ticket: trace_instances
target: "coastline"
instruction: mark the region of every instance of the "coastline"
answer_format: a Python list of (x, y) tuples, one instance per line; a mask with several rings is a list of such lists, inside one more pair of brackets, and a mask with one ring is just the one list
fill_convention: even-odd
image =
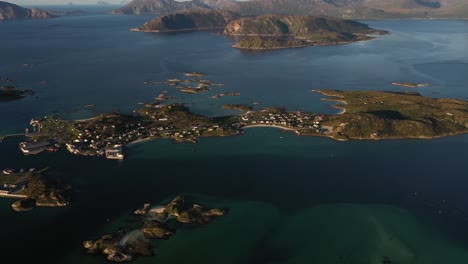
[(221, 30), (225, 28), (223, 27), (217, 27), (213, 28), (198, 28), (186, 29), (168, 30), (162, 30), (164, 31), (158, 30), (146, 30), (139, 28), (132, 28), (128, 31), (135, 32), (154, 33), (168, 33), (181, 32), (200, 31), (212, 31)]
[(319, 90), (310, 90), (313, 92), (330, 97), (333, 97), (331, 98), (321, 98), (321, 100), (326, 101), (337, 102), (341, 104), (337, 104), (330, 106), (332, 107), (341, 110), (337, 115), (341, 115), (345, 113), (346, 113), (346, 108), (345, 106), (349, 104), (344, 100), (338, 98), (343, 98), (343, 96), (329, 94), (323, 91)]
[[(347, 41), (328, 43), (312, 43), (304, 45), (285, 46), (281, 47), (261, 48), (249, 48), (239, 47), (237, 43), (231, 46), (232, 47), (241, 50), (261, 51), (276, 50), (294, 48), (303, 48), (312, 47), (317, 46), (315, 47), (328, 46), (334, 46), (351, 44), (360, 42), (364, 42), (374, 40), (377, 38), (375, 37), (369, 37), (369, 35), (367, 39), (355, 40), (354, 42), (353, 40)], [(238, 37), (245, 36), (249, 37), (250, 36), (258, 36), (262, 37), (264, 35), (226, 35), (229, 36), (233, 36)], [(269, 35), (268, 35), (265, 37), (274, 37)]]
[(126, 143), (126, 147), (129, 147), (142, 143), (156, 139), (157, 138), (146, 137), (148, 138), (144, 138), (133, 141), (127, 144)]
[[(455, 136), (459, 135), (468, 134), (468, 131), (462, 131), (464, 132), (449, 133), (433, 136), (417, 136), (413, 137), (409, 136), (405, 137), (390, 136), (382, 137), (365, 137), (367, 138), (361, 137), (339, 138), (338, 138), (333, 135), (323, 135), (326, 137), (339, 141), (360, 140), (372, 140), (376, 141), (381, 140), (427, 140), (438, 139), (447, 137), (451, 136)], [(316, 136), (320, 136), (322, 135), (318, 135)], [(310, 135), (305, 135), (308, 136)]]
[(97, 116), (93, 117), (84, 119), (79, 119), (73, 121), (75, 122), (83, 122), (95, 120), (99, 118), (99, 116)]
[(244, 129), (254, 128), (263, 127), (272, 127), (284, 130), (291, 131), (296, 132), (294, 133), (299, 133), (299, 131), (295, 129), (281, 126), (277, 125), (273, 125), (261, 124), (259, 125), (248, 125), (241, 128)]

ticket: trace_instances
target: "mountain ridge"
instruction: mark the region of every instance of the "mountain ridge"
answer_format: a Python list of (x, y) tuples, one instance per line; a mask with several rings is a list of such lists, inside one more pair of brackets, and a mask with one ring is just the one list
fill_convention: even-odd
[(173, 0), (134, 0), (126, 6), (114, 11), (114, 13), (137, 14), (152, 14), (163, 15), (198, 7), (216, 9), (228, 10), (243, 16), (255, 16), (269, 14), (304, 15), (327, 16), (352, 19), (389, 19), (412, 18), (464, 18), (468, 19), (468, 1), (462, 0), (388, 0), (384, 1), (378, 0), (251, 0), (245, 1), (223, 0), (196, 0), (181, 2)]
[(0, 21), (6, 20), (23, 19), (43, 19), (50, 18), (55, 17), (46, 11), (36, 8), (28, 9), (8, 2), (0, 1)]

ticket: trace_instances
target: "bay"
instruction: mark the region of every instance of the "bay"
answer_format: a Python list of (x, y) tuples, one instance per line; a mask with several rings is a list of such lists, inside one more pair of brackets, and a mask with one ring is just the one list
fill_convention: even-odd
[[(122, 224), (126, 215), (146, 202), (157, 203), (181, 193), (195, 195), (208, 204), (230, 206), (233, 212), (207, 226), (183, 230), (167, 241), (157, 242), (156, 257), (140, 258), (136, 262), (184, 263), (197, 259), (216, 264), (225, 256), (233, 263), (300, 263), (312, 259), (321, 263), (336, 263), (341, 255), (347, 263), (374, 263), (387, 255), (402, 263), (438, 263), (435, 255), (452, 263), (464, 263), (467, 259), (467, 230), (466, 164), (468, 137), (464, 135), (434, 140), (401, 140), (337, 142), (323, 138), (302, 137), (272, 129), (250, 129), (243, 136), (201, 139), (198, 144), (175, 144), (166, 140), (152, 141), (132, 146), (127, 159), (122, 162), (73, 156), (63, 151), (30, 157), (22, 156), (18, 149), (19, 137), (0, 143), (0, 168), (22, 168), (51, 166), (49, 177), (57, 177), (75, 186), (72, 206), (65, 208), (38, 208), (23, 215), (10, 210), (11, 200), (0, 200), (1, 252), (22, 261), (32, 254), (51, 263), (96, 263), (105, 261), (102, 257), (85, 255), (80, 245), (83, 241), (103, 234)], [(423, 20), (397, 21), (364, 21), (374, 27), (393, 32), (371, 41), (331, 47), (319, 47), (250, 53), (231, 48), (233, 41), (221, 35), (203, 32), (158, 35), (128, 31), (152, 17), (145, 16), (116, 16), (95, 10), (86, 15), (38, 21), (12, 21), (0, 24), (0, 77), (8, 77), (21, 88), (38, 90), (38, 95), (0, 104), (0, 134), (22, 132), (32, 117), (59, 113), (68, 118), (84, 118), (108, 111), (130, 112), (139, 107), (138, 102), (150, 102), (165, 89), (175, 102), (184, 102), (196, 113), (214, 116), (232, 113), (219, 107), (225, 103), (262, 103), (256, 107), (285, 106), (289, 109), (331, 113), (335, 110), (317, 94), (311, 93), (311, 89), (351, 89), (403, 91), (408, 88), (391, 86), (390, 82), (403, 81), (430, 83), (417, 91), (427, 96), (468, 99), (468, 33), (467, 21)], [(181, 94), (170, 87), (147, 86), (144, 81), (172, 78), (189, 71), (208, 72), (206, 78), (226, 86), (194, 95)], [(214, 100), (210, 96), (225, 91), (240, 91), (242, 96)], [(351, 254), (356, 241), (364, 241), (358, 255)], [(84, 108), (84, 104), (96, 104), (95, 108)], [(381, 238), (396, 237), (393, 242)], [(219, 236), (224, 231), (229, 237)]]

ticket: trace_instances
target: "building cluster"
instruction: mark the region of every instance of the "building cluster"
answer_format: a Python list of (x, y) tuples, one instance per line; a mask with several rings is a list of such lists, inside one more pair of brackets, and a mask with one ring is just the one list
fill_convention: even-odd
[[(57, 139), (52, 135), (56, 130), (57, 134), (65, 135), (62, 139), (61, 144), (65, 144), (67, 150), (72, 154), (90, 156), (104, 156), (110, 159), (124, 159), (124, 146), (133, 142), (149, 138), (172, 138), (178, 141), (195, 141), (197, 137), (240, 134), (244, 126), (255, 125), (265, 125), (280, 126), (286, 128), (295, 129), (299, 134), (302, 130), (321, 132), (321, 122), (325, 120), (327, 116), (303, 112), (292, 112), (263, 110), (259, 112), (249, 112), (243, 116), (227, 118), (223, 121), (218, 122), (214, 119), (202, 117), (191, 113), (182, 105), (175, 104), (169, 105), (156, 105), (148, 105), (142, 109), (137, 111), (138, 115), (108, 115), (84, 121), (65, 124), (60, 121), (53, 121), (54, 125), (46, 129), (50, 137)], [(42, 142), (21, 142), (20, 149), (26, 154), (33, 154), (52, 147)], [(42, 120), (32, 120), (30, 124), (38, 130), (42, 128), (44, 121), (46, 126), (52, 124), (48, 119)], [(55, 126), (61, 126), (55, 130)]]
[(67, 143), (66, 146), (67, 150), (72, 154), (89, 156), (105, 156), (108, 158), (117, 159), (123, 159), (123, 149), (115, 146), (127, 145), (128, 143), (156, 134), (148, 130), (145, 125), (140, 122), (130, 122), (122, 125), (106, 124), (99, 122), (90, 121), (85, 123), (76, 123), (74, 129), (77, 135), (72, 141)]
[(26, 182), (23, 180), (18, 180), (18, 181), (14, 183), (9, 182), (11, 183), (2, 182), (2, 176), (5, 176), (15, 174), (17, 175), (22, 174), (28, 172), (32, 172), (36, 170), (32, 168), (28, 170), (23, 169), (19, 170), (11, 169), (5, 169), (1, 171), (0, 176), (0, 196), (7, 197), (20, 198), (24, 196), (25, 195), (16, 194), (20, 191), (24, 190), (26, 186)]
[(321, 123), (326, 120), (326, 116), (321, 114), (315, 114), (304, 112), (294, 112), (266, 113), (260, 112), (258, 113), (249, 113), (241, 117), (243, 124), (248, 125), (266, 125), (279, 126), (294, 129), (312, 129), (316, 132), (321, 132)]

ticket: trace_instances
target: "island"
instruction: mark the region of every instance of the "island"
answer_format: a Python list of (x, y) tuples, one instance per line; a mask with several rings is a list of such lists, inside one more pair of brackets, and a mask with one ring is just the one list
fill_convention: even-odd
[(30, 9), (21, 7), (17, 5), (7, 2), (0, 1), (0, 21), (4, 20), (25, 19), (42, 19), (51, 18), (55, 16), (51, 14), (38, 8), (34, 8)]
[(202, 77), (207, 75), (206, 73), (200, 72), (187, 72), (182, 74), (186, 75), (184, 76), (195, 77)]
[(14, 86), (1, 86), (0, 89), (0, 102), (5, 101), (9, 101), (21, 99), (28, 95), (32, 95), (36, 93), (35, 92), (31, 90), (21, 90)]
[(252, 109), (253, 108), (249, 106), (244, 104), (226, 104), (222, 106), (222, 108), (227, 109), (231, 109), (241, 111), (251, 111)]
[(226, 214), (226, 210), (214, 208), (211, 209), (191, 201), (189, 197), (177, 196), (168, 203), (164, 205), (151, 206), (148, 202), (144, 207), (133, 212), (133, 218), (129, 219), (127, 226), (121, 228), (114, 233), (107, 234), (95, 240), (84, 241), (83, 246), (87, 251), (88, 254), (100, 254), (105, 255), (108, 261), (117, 262), (131, 261), (140, 256), (149, 256), (153, 255), (152, 245), (148, 241), (152, 239), (168, 239), (174, 235), (177, 228), (184, 224), (207, 224), (216, 218)]
[(233, 12), (205, 9), (192, 9), (158, 17), (145, 23), (141, 28), (133, 29), (131, 31), (154, 32), (191, 31), (196, 30), (212, 30), (221, 29), (223, 34), (234, 38), (239, 41), (232, 47), (249, 50), (265, 50), (304, 47), (318, 45), (332, 45), (343, 44), (373, 39), (373, 35), (389, 34), (388, 32), (371, 28), (367, 25), (359, 22), (329, 17), (321, 17), (306, 15), (282, 15), (272, 14), (253, 17), (240, 17)]
[(65, 184), (58, 180), (46, 178), (44, 173), (48, 168), (36, 171), (34, 168), (28, 170), (20, 169), (22, 170), (4, 169), (0, 175), (0, 197), (20, 199), (12, 204), (13, 211), (14, 210), (19, 212), (28, 211), (36, 207), (58, 207), (67, 206), (69, 203), (71, 195), (71, 186)]
[[(26, 155), (38, 154), (45, 150), (55, 151), (64, 146), (71, 154), (87, 156), (101, 156), (111, 159), (123, 159), (126, 154), (127, 146), (150, 139), (171, 139), (175, 142), (189, 142), (196, 143), (198, 138), (217, 136), (233, 136), (243, 134), (245, 129), (256, 127), (274, 127), (293, 132), (298, 135), (327, 137), (338, 140), (361, 139), (422, 138), (428, 139), (464, 133), (468, 133), (468, 101), (426, 97), (414, 92), (358, 91), (313, 90), (326, 96), (325, 100), (335, 102), (334, 107), (342, 111), (334, 115), (298, 111), (289, 111), (280, 107), (269, 107), (254, 111), (249, 106), (238, 104), (227, 104), (222, 107), (244, 111), (243, 114), (212, 117), (203, 116), (192, 112), (184, 104), (178, 103), (163, 104), (159, 101), (145, 104), (131, 114), (119, 113), (109, 113), (83, 120), (65, 120), (55, 115), (31, 120), (30, 124), (32, 128), (26, 136), (26, 141), (20, 143), (20, 149)], [(169, 82), (183, 82), (179, 79), (169, 79)]]
[(218, 99), (225, 96), (240, 96), (240, 92), (222, 92), (224, 93), (220, 93), (211, 97), (211, 98), (216, 99)]
[(182, 92), (189, 93), (196, 93), (208, 91), (208, 90), (205, 85), (201, 85), (198, 87), (184, 87), (180, 88), (181, 93)]
[[(181, 73), (179, 77), (170, 78), (164, 81), (146, 81), (142, 83), (145, 85), (168, 85), (177, 88), (180, 92), (189, 93), (197, 93), (209, 91), (211, 86), (222, 86), (225, 84), (213, 83), (207, 79), (201, 79), (208, 74), (199, 72), (189, 72), (185, 73)], [(160, 101), (160, 98), (156, 99)]]
[(412, 88), (424, 87), (429, 85), (430, 84), (420, 83), (404, 82), (392, 82), (391, 84), (395, 86), (402, 86)]

